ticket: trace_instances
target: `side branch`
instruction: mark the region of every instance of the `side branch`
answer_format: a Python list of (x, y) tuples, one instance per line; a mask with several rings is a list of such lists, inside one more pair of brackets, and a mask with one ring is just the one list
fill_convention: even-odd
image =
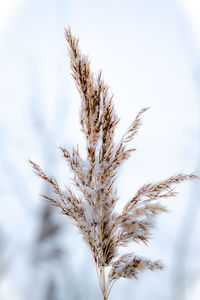
[(123, 210), (122, 215), (127, 214), (134, 208), (137, 203), (143, 201), (148, 202), (158, 200), (159, 198), (163, 198), (174, 197), (177, 193), (173, 191), (172, 186), (172, 185), (180, 183), (184, 181), (189, 180), (197, 179), (199, 177), (194, 174), (188, 174), (178, 173), (180, 174), (176, 175), (170, 177), (166, 180), (160, 182), (156, 184), (147, 184), (143, 186), (138, 190), (136, 194), (125, 206)]

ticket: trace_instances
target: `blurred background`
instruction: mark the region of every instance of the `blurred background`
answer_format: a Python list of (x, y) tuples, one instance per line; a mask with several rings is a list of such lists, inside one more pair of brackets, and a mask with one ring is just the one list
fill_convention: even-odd
[[(70, 25), (73, 32), (80, 37), (80, 44), (84, 52), (89, 54), (92, 68), (95, 72), (102, 68), (104, 78), (110, 87), (110, 92), (115, 94), (114, 103), (121, 120), (117, 130), (116, 140), (120, 137), (142, 107), (152, 107), (143, 118), (143, 125), (135, 141), (137, 150), (121, 170), (118, 181), (120, 201), (119, 210), (141, 185), (151, 181), (156, 182), (180, 171), (188, 173), (195, 171), (200, 176), (200, 118), (200, 2), (196, 0), (100, 0), (0, 0), (0, 97), (1, 101), (0, 120), (0, 300), (64, 300), (101, 299), (92, 257), (78, 232), (72, 225), (67, 217), (61, 215), (59, 210), (45, 202), (38, 194), (51, 194), (51, 190), (34, 175), (27, 162), (29, 158), (39, 163), (46, 172), (55, 175), (62, 187), (69, 179), (70, 175), (58, 147), (63, 145), (70, 148), (78, 143), (83, 151), (85, 144), (80, 132), (79, 119), (80, 99), (70, 74), (66, 42), (64, 38), (64, 28)], [(131, 245), (131, 249), (138, 254), (154, 259), (161, 259), (165, 265), (164, 271), (142, 273), (138, 281), (132, 280), (120, 280), (113, 289), (109, 300), (125, 299), (150, 300), (200, 300), (200, 185), (197, 181), (192, 183), (185, 183), (178, 187), (179, 195), (174, 199), (165, 201), (170, 212), (158, 218), (152, 241), (148, 246)]]

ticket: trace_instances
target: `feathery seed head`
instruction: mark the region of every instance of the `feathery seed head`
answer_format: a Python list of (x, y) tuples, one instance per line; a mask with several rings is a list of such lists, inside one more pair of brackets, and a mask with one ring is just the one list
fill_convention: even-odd
[[(124, 207), (120, 215), (115, 212), (115, 205), (118, 200), (117, 193), (114, 184), (118, 170), (123, 162), (128, 159), (135, 148), (127, 148), (128, 144), (134, 139), (141, 125), (141, 117), (149, 108), (143, 108), (138, 114), (118, 144), (115, 144), (114, 135), (119, 119), (114, 109), (113, 96), (109, 96), (108, 87), (103, 80), (101, 71), (95, 78), (91, 71), (89, 58), (82, 53), (79, 47), (79, 40), (73, 36), (69, 27), (65, 32), (69, 53), (72, 76), (75, 82), (81, 98), (80, 119), (81, 128), (86, 140), (87, 159), (83, 160), (79, 152), (78, 146), (70, 151), (61, 146), (60, 148), (66, 161), (74, 176), (73, 181), (81, 196), (77, 197), (68, 186), (63, 192), (54, 178), (48, 177), (36, 163), (29, 161), (36, 174), (51, 185), (55, 195), (54, 199), (44, 195), (42, 196), (54, 205), (60, 207), (63, 213), (73, 219), (73, 223), (77, 226), (93, 255), (97, 268), (100, 284), (104, 298), (107, 299), (113, 285), (120, 277), (129, 278), (137, 278), (140, 272), (146, 269), (153, 270), (162, 269), (162, 265), (158, 261), (154, 262), (131, 254), (126, 254), (116, 258), (119, 246), (126, 246), (130, 241), (147, 243), (151, 236), (151, 231), (154, 226), (156, 216), (166, 210), (159, 200), (175, 196), (174, 185), (187, 180), (197, 179), (197, 175), (179, 173), (155, 184), (151, 183), (142, 186)], [(112, 266), (106, 283), (104, 270), (105, 266)]]

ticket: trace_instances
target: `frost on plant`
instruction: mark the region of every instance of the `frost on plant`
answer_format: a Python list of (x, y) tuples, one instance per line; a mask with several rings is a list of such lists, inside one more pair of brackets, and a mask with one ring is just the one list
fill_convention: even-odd
[[(56, 180), (46, 175), (38, 165), (32, 161), (30, 162), (36, 174), (52, 185), (55, 194), (54, 198), (42, 195), (53, 204), (61, 208), (62, 213), (70, 217), (79, 230), (91, 251), (96, 265), (100, 285), (104, 299), (107, 299), (113, 284), (120, 278), (138, 278), (139, 273), (146, 269), (153, 270), (162, 268), (162, 264), (158, 261), (151, 261), (132, 253), (120, 255), (117, 248), (124, 246), (133, 241), (146, 243), (149, 239), (156, 215), (166, 210), (160, 200), (175, 196), (174, 185), (186, 180), (198, 178), (195, 174), (188, 174), (179, 173), (155, 184), (150, 183), (142, 186), (124, 207), (121, 214), (116, 213), (115, 206), (118, 199), (117, 192), (114, 186), (119, 168), (130, 156), (136, 149), (128, 147), (129, 143), (133, 140), (141, 124), (142, 114), (149, 108), (143, 108), (138, 114), (117, 145), (114, 141), (114, 133), (119, 120), (113, 105), (113, 96), (108, 95), (108, 87), (102, 78), (101, 72), (95, 77), (91, 71), (89, 58), (82, 53), (79, 47), (79, 40), (73, 36), (70, 29), (65, 32), (68, 45), (72, 75), (81, 98), (80, 121), (82, 131), (85, 137), (87, 150), (87, 157), (86, 161), (80, 155), (78, 146), (70, 152), (64, 148), (60, 148), (67, 163), (74, 175), (73, 180), (76, 187), (79, 191), (79, 197), (67, 186), (65, 190), (61, 190)], [(111, 267), (107, 277), (105, 267)]]

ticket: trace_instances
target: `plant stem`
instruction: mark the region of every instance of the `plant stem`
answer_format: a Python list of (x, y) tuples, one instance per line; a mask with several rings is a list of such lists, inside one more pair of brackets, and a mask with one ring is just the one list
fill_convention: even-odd
[(102, 283), (102, 290), (103, 296), (104, 298), (102, 299), (106, 300), (108, 299), (107, 294), (106, 277), (105, 279), (105, 270), (104, 266), (102, 266), (100, 271), (101, 275)]

